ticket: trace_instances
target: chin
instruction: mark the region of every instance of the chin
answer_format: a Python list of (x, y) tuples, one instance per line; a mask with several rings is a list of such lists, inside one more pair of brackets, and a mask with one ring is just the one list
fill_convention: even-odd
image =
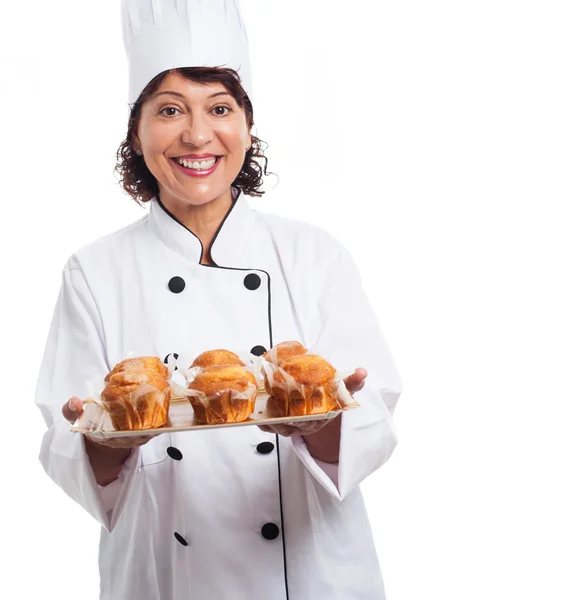
[(221, 196), (226, 190), (230, 191), (231, 184), (223, 188), (221, 187), (217, 189), (212, 186), (207, 189), (195, 189), (190, 191), (184, 190), (176, 199), (187, 204), (192, 205), (200, 206), (210, 202)]

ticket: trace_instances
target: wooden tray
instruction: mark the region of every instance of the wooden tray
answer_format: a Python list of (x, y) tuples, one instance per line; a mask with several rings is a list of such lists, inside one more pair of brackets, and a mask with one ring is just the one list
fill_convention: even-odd
[(114, 430), (107, 414), (103, 418), (102, 425), (96, 429), (91, 427), (88, 415), (80, 419), (71, 427), (74, 432), (88, 433), (97, 436), (107, 438), (139, 436), (154, 434), (224, 428), (254, 425), (287, 424), (299, 423), (312, 420), (331, 419), (343, 412), (359, 406), (360, 405), (352, 400), (344, 408), (321, 414), (286, 417), (268, 418), (266, 412), (266, 402), (269, 396), (265, 393), (259, 393), (256, 399), (255, 411), (248, 420), (241, 422), (209, 425), (205, 424), (196, 424), (194, 420), (194, 412), (188, 400), (180, 397), (173, 397), (170, 405), (168, 423), (164, 426), (156, 429), (121, 431)]

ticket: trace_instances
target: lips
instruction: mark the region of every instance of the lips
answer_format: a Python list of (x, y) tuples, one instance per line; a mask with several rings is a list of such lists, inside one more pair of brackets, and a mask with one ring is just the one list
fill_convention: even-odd
[[(197, 169), (186, 167), (182, 165), (177, 162), (177, 158), (185, 158), (183, 157), (179, 157), (171, 159), (171, 162), (183, 173), (191, 177), (205, 177), (213, 173), (221, 162), (222, 157), (220, 156), (210, 155), (211, 157), (215, 157), (216, 159), (215, 163), (210, 167), (203, 169)], [(191, 162), (197, 162), (199, 161), (194, 161), (190, 159)]]

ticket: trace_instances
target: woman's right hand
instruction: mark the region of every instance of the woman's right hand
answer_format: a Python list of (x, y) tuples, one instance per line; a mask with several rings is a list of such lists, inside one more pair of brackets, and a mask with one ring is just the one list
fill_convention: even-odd
[[(96, 444), (107, 448), (128, 450), (132, 448), (141, 446), (145, 444), (158, 434), (143, 436), (133, 436), (109, 438), (105, 438), (101, 436), (91, 435), (91, 432), (84, 433), (86, 439), (91, 445)], [(63, 416), (73, 425), (83, 412), (83, 401), (76, 397), (71, 397), (68, 402), (63, 405), (62, 412)]]
[[(110, 438), (104, 438), (85, 433), (84, 435), (86, 452), (97, 482), (101, 486), (106, 486), (117, 479), (125, 463), (131, 454), (133, 448), (141, 446), (145, 444), (158, 434), (143, 436), (134, 436)], [(83, 411), (83, 401), (74, 396), (62, 407), (62, 415), (73, 425)]]

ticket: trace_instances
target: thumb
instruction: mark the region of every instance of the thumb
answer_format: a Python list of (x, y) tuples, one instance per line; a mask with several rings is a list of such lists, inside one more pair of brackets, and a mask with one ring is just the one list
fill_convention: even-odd
[(63, 405), (62, 412), (63, 416), (71, 423), (74, 423), (83, 411), (83, 401), (76, 397), (71, 397), (68, 402)]
[(366, 378), (368, 374), (366, 370), (362, 368), (357, 368), (353, 374), (345, 379), (344, 382), (349, 392), (352, 393), (360, 391), (364, 387)]

